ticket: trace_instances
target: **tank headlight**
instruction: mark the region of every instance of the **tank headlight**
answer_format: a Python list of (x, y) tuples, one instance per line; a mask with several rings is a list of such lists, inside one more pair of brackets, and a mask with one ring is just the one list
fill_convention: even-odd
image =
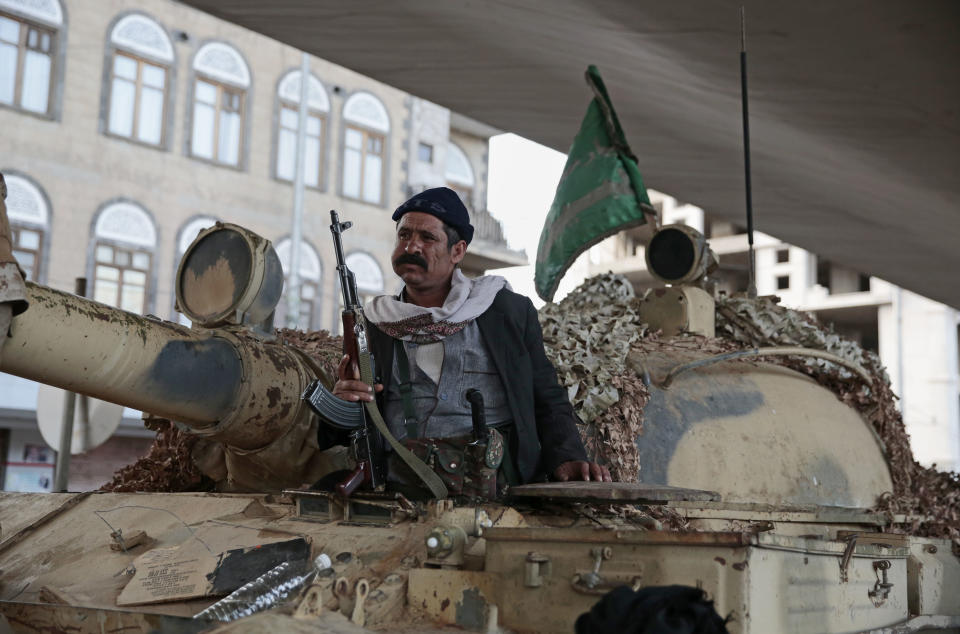
[(648, 270), (654, 277), (668, 284), (688, 284), (700, 280), (715, 269), (717, 265), (717, 258), (710, 249), (706, 239), (700, 232), (686, 225), (678, 224), (662, 227), (650, 240), (645, 251), (645, 257)]
[(176, 277), (177, 310), (201, 326), (212, 327), (228, 324), (261, 324), (271, 315), (280, 298), (283, 287), (283, 273), (279, 259), (270, 241), (238, 225), (217, 222), (214, 226), (202, 231), (187, 249), (179, 265)]

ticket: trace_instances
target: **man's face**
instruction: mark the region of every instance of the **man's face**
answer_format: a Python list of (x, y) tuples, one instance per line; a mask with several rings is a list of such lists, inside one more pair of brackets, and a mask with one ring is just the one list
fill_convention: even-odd
[(466, 249), (466, 243), (461, 240), (448, 249), (446, 234), (441, 220), (432, 215), (420, 212), (409, 212), (402, 216), (397, 226), (397, 238), (392, 260), (394, 272), (411, 288), (418, 291), (429, 291), (448, 284), (456, 264), (463, 259)]

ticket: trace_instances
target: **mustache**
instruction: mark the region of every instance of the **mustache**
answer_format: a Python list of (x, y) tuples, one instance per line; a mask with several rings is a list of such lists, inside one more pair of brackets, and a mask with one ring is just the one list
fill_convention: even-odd
[(428, 269), (427, 261), (420, 255), (412, 253), (403, 253), (396, 257), (393, 262), (394, 266), (397, 266), (403, 264), (410, 264), (417, 265), (426, 270)]

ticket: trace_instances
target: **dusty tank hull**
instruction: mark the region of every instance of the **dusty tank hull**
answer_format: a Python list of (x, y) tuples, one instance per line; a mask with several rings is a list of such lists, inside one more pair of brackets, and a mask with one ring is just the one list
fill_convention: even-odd
[[(0, 545), (0, 612), (15, 632), (100, 632), (109, 625), (132, 631), (189, 632), (212, 626), (190, 618), (215, 600), (211, 597), (121, 607), (128, 585), (140, 583), (129, 571), (146, 553), (175, 547), (196, 558), (192, 544), (208, 549), (210, 562), (225, 550), (251, 548), (303, 538), (314, 554), (327, 553), (335, 563), (333, 573), (316, 581), (321, 613), (295, 620), (291, 603), (270, 622), (276, 632), (294, 631), (307, 624), (335, 631), (366, 631), (346, 618), (362, 615), (363, 628), (389, 632), (451, 627), (487, 632), (493, 618), (499, 627), (522, 632), (570, 632), (575, 619), (615, 585), (697, 585), (709, 593), (721, 615), (731, 615), (731, 633), (784, 632), (921, 631), (921, 627), (960, 628), (960, 564), (945, 540), (878, 534), (889, 518), (850, 509), (794, 506), (775, 508), (719, 502), (668, 500), (662, 505), (688, 520), (692, 531), (660, 530), (650, 518), (635, 521), (575, 507), (548, 514), (528, 497), (522, 505), (459, 506), (439, 502), (417, 509), (401, 504), (376, 517), (358, 512), (345, 519), (318, 508), (310, 494), (203, 494), (5, 494), (0, 495), (3, 540)], [(464, 532), (465, 540), (444, 557), (428, 551), (426, 538), (436, 527)], [(332, 584), (343, 576), (351, 593), (362, 578), (370, 582), (371, 591), (358, 612), (355, 596), (334, 597)], [(145, 540), (124, 550), (111, 548), (117, 530), (128, 536), (145, 531)], [(162, 573), (167, 586), (182, 584), (183, 564)], [(669, 497), (637, 487), (633, 497)]]

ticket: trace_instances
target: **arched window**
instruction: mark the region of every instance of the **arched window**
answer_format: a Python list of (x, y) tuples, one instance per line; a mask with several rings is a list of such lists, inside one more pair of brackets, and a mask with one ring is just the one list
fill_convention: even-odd
[(21, 176), (9, 174), (4, 176), (8, 190), (6, 204), (12, 235), (13, 254), (29, 280), (44, 281), (42, 268), (43, 258), (50, 222), (50, 212), (46, 197), (35, 183)]
[[(175, 264), (175, 271), (179, 266), (180, 262), (187, 249), (201, 231), (214, 225), (217, 221), (215, 218), (207, 216), (197, 216), (190, 220), (182, 226), (177, 235), (177, 248)], [(178, 312), (174, 308), (173, 319), (184, 325), (188, 326), (192, 323), (186, 316)]]
[(215, 218), (206, 216), (199, 216), (190, 220), (182, 227), (178, 233), (177, 246), (177, 264), (184, 254), (189, 246), (202, 230), (206, 229), (215, 225), (217, 221)]
[(107, 119), (107, 130), (110, 134), (154, 145), (161, 145), (165, 137), (164, 123), (168, 100), (171, 68), (175, 61), (173, 45), (164, 28), (147, 16), (140, 14), (129, 14), (118, 20), (110, 32), (108, 46), (112, 53), (110, 57), (109, 88), (109, 111)]
[[(315, 328), (316, 324), (315, 320), (319, 317), (321, 300), (320, 293), (320, 285), (322, 278), (322, 264), (316, 251), (307, 241), (301, 241), (299, 256), (299, 276), (300, 288), (299, 317), (297, 321), (297, 327), (304, 330), (310, 330)], [(292, 242), (287, 238), (278, 243), (275, 247), (284, 272), (284, 294), (276, 308), (274, 323), (276, 327), (287, 327), (287, 303), (286, 294), (289, 287), (289, 278)]]
[(386, 109), (380, 100), (367, 92), (357, 92), (344, 103), (343, 116), (345, 123), (342, 190), (344, 196), (381, 205), (383, 198), (385, 149), (386, 139), (390, 129), (390, 122)]
[(97, 301), (137, 313), (147, 312), (152, 269), (157, 238), (154, 224), (149, 214), (140, 206), (131, 202), (122, 201), (109, 204), (100, 211), (94, 226), (94, 252), (92, 297)]
[(192, 156), (228, 165), (239, 166), (243, 145), (243, 131), (246, 99), (251, 80), (248, 66), (238, 51), (230, 45), (219, 42), (212, 42), (201, 47), (194, 58), (193, 65), (195, 76), (193, 95), (192, 131), (190, 149)]
[(455, 191), (468, 209), (473, 209), (473, 196), (475, 184), (475, 179), (472, 166), (467, 156), (460, 147), (453, 143), (449, 143), (447, 148), (445, 168), (445, 177), (448, 187)]
[(348, 267), (353, 273), (355, 277), (360, 297), (361, 304), (365, 304), (375, 296), (383, 294), (384, 290), (384, 280), (382, 271), (376, 260), (369, 254), (362, 252), (355, 252), (346, 256), (345, 261)]
[[(278, 86), (279, 111), (278, 120), (276, 168), (276, 178), (293, 182), (295, 174), (296, 153), (301, 87), (301, 71), (295, 70), (286, 74), (281, 80)], [(307, 186), (320, 187), (322, 181), (323, 159), (328, 114), (330, 105), (327, 93), (320, 81), (311, 74), (308, 86), (308, 104), (305, 135), (304, 174), (304, 182)]]
[(0, 0), (0, 102), (27, 111), (47, 116), (52, 116), (52, 93), (59, 42), (59, 35), (63, 25), (63, 10), (58, 0)]

